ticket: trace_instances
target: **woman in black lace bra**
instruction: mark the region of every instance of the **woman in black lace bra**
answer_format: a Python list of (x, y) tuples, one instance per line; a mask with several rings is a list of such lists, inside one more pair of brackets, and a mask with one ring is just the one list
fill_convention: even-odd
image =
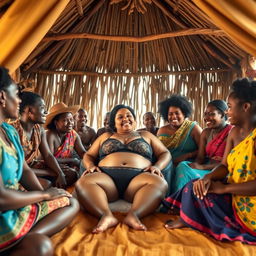
[[(158, 139), (152, 133), (145, 131), (135, 131), (136, 124), (134, 110), (128, 106), (122, 105), (118, 105), (113, 108), (110, 117), (110, 126), (114, 133), (107, 132), (100, 136), (86, 153), (83, 160), (86, 170), (76, 185), (77, 196), (80, 202), (87, 211), (100, 218), (98, 225), (93, 229), (93, 233), (100, 233), (118, 224), (118, 220), (113, 215), (108, 205), (109, 202), (122, 198), (132, 203), (131, 208), (123, 222), (132, 228), (139, 230), (146, 230), (146, 227), (140, 222), (140, 218), (144, 217), (154, 211), (159, 205), (167, 190), (168, 186), (162, 175), (161, 170), (165, 168), (171, 159), (170, 153)], [(153, 154), (157, 160), (153, 163)]]

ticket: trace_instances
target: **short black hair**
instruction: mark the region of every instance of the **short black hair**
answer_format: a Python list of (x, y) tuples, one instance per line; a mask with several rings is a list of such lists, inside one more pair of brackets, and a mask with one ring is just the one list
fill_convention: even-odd
[(168, 121), (168, 112), (170, 107), (177, 107), (181, 109), (181, 111), (185, 117), (186, 118), (192, 115), (192, 105), (185, 96), (179, 95), (180, 94), (175, 94), (170, 97), (159, 103), (159, 112), (165, 121)]
[(13, 82), (13, 81), (9, 74), (9, 70), (4, 67), (1, 67), (0, 65), (0, 90), (6, 90)]
[(126, 105), (120, 104), (114, 107), (110, 113), (109, 126), (113, 131), (116, 131), (115, 124), (115, 117), (118, 111), (119, 110), (124, 108), (129, 110), (132, 114), (135, 120), (136, 118), (136, 116), (134, 110), (130, 107)]
[(43, 98), (39, 95), (35, 93), (31, 92), (21, 92), (20, 94), (20, 98), (22, 102), (21, 101), (20, 108), (20, 114), (22, 114), (27, 106), (34, 106), (39, 99), (41, 99)]
[(227, 116), (226, 111), (228, 110), (228, 106), (226, 102), (223, 100), (216, 99), (216, 100), (211, 101), (206, 105), (210, 105), (215, 107), (225, 120), (227, 120)]

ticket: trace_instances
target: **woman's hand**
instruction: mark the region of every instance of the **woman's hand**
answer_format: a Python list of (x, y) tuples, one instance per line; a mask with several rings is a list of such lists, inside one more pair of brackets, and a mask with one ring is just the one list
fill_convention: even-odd
[(146, 167), (144, 170), (144, 172), (151, 172), (149, 173), (154, 174), (163, 178), (163, 175), (160, 169), (157, 167), (153, 165), (153, 166)]
[(86, 169), (86, 171), (80, 176), (82, 177), (88, 174), (96, 172), (102, 172), (98, 166), (93, 166), (91, 167)]
[(53, 187), (45, 191), (46, 193), (46, 199), (44, 200), (51, 200), (62, 197), (69, 197), (69, 198), (73, 196), (68, 192), (66, 190)]
[(67, 183), (66, 182), (65, 175), (62, 171), (62, 173), (59, 173), (56, 179), (56, 185), (58, 188), (62, 188), (66, 187)]
[(208, 193), (222, 194), (226, 193), (225, 192), (226, 185), (219, 181), (215, 181), (217, 182), (211, 182), (211, 184), (209, 188)]
[(204, 165), (200, 164), (196, 162), (191, 162), (193, 163), (188, 164), (191, 168), (200, 170), (204, 170), (205, 169)]
[(193, 184), (193, 189), (194, 195), (201, 199), (202, 200), (204, 196), (208, 193), (208, 190), (211, 184), (211, 180), (205, 176), (201, 179), (196, 180)]

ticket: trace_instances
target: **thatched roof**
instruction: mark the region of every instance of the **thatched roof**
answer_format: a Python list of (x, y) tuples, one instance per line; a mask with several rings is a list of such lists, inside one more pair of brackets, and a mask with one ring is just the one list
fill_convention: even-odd
[[(34, 72), (38, 70), (54, 71), (58, 70), (106, 73), (129, 73), (138, 74), (148, 72), (165, 73), (163, 72), (211, 70), (237, 68), (241, 59), (246, 54), (241, 49), (210, 21), (208, 17), (191, 1), (185, 0), (128, 0), (100, 0), (96, 1), (84, 0), (71, 0), (66, 8), (42, 41), (24, 63), (23, 70), (29, 72)], [(132, 4), (137, 4), (138, 8), (133, 8)]]
[(93, 113), (103, 113), (110, 110), (117, 103), (126, 103), (133, 106), (140, 116), (144, 110), (140, 105), (145, 104), (147, 110), (157, 112), (158, 102), (170, 94), (182, 92), (186, 94), (194, 104), (195, 108), (194, 118), (200, 122), (201, 112), (210, 99), (225, 97), (228, 92), (228, 88), (236, 73), (240, 71), (240, 61), (247, 55), (224, 32), (214, 25), (212, 21), (190, 0), (71, 0), (55, 23), (40, 43), (27, 58), (21, 67), (21, 73), (24, 78), (32, 77), (35, 81), (37, 92), (44, 96), (49, 106), (59, 101), (63, 101), (69, 104), (80, 104), (89, 110), (90, 118), (100, 126), (102, 116), (97, 116)]

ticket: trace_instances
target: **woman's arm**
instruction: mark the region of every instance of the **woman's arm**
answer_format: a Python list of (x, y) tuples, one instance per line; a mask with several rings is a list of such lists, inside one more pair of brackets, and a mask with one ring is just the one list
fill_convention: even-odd
[(79, 155), (80, 159), (83, 159), (83, 157), (86, 152), (86, 151), (83, 145), (82, 144), (81, 139), (78, 133), (76, 133), (76, 138), (74, 148), (78, 155)]
[(203, 130), (200, 136), (199, 145), (198, 153), (195, 161), (196, 162), (199, 164), (203, 164), (205, 162), (206, 150), (207, 140), (210, 134), (210, 129), (207, 128)]
[(50, 169), (54, 171), (57, 177), (56, 181), (56, 185), (59, 187), (64, 187), (66, 184), (65, 175), (59, 165), (56, 159), (51, 152), (46, 139), (45, 131), (43, 130), (41, 130), (41, 142), (39, 146), (39, 149), (42, 156), (46, 164)]
[(44, 190), (37, 177), (35, 174), (27, 164), (24, 159), (23, 166), (23, 171), (22, 176), (20, 182), (21, 184), (26, 190), (30, 191), (34, 191), (39, 190), (37, 191), (42, 191)]
[(72, 197), (69, 193), (64, 190), (55, 188), (52, 188), (46, 191), (25, 191), (27, 192), (18, 191), (11, 189), (5, 188), (2, 178), (1, 173), (0, 174), (0, 211), (5, 211), (15, 209), (17, 209), (28, 205), (46, 200), (50, 200), (64, 196)]
[(94, 141), (94, 142), (88, 151), (84, 154), (83, 161), (84, 165), (86, 168), (88, 170), (95, 167), (97, 163), (96, 162), (98, 157), (101, 144), (108, 138), (112, 135), (111, 133), (107, 132), (105, 133), (104, 133)]
[(141, 134), (147, 141), (148, 139), (150, 140), (150, 144), (152, 147), (152, 149), (157, 159), (157, 160), (153, 165), (157, 167), (158, 169), (162, 170), (168, 165), (171, 160), (171, 155), (169, 151), (161, 142), (158, 138), (149, 132), (145, 131), (144, 130)]

